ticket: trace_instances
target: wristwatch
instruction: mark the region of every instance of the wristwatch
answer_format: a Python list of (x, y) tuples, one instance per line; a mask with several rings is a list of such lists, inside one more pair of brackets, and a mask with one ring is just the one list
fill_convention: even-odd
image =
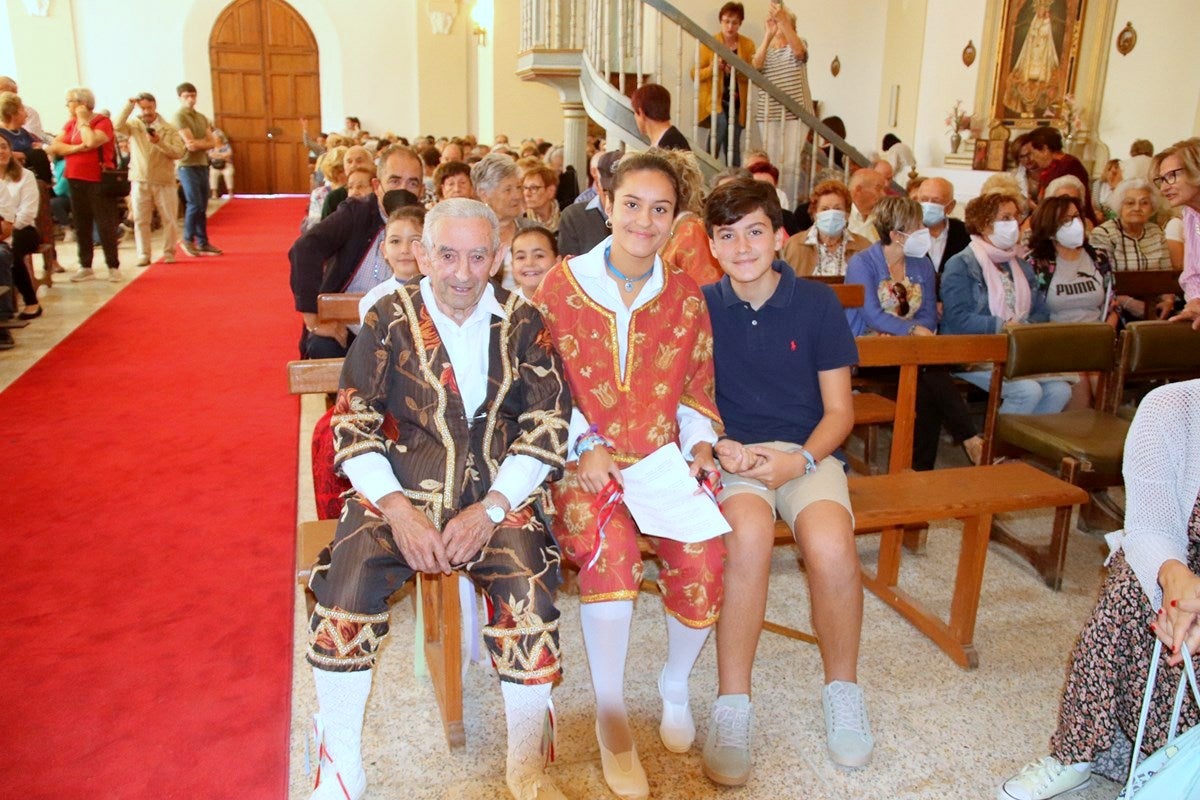
[(805, 475), (811, 474), (817, 470), (817, 464), (811, 453), (806, 449), (802, 448), (800, 452), (806, 460)]
[(482, 506), (489, 520), (494, 524), (498, 525), (503, 521), (507, 514), (506, 510), (500, 504), (484, 500)]

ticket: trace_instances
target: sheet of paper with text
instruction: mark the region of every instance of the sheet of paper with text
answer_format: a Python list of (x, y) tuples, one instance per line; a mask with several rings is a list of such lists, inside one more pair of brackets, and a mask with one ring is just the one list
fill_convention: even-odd
[(624, 502), (643, 534), (689, 542), (699, 542), (730, 532), (731, 528), (712, 499), (699, 488), (697, 480), (689, 474), (689, 466), (676, 443), (671, 443), (662, 447), (636, 464), (621, 471), (624, 479)]

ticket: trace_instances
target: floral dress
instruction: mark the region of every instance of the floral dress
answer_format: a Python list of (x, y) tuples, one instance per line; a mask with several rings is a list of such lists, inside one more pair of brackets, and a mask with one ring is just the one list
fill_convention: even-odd
[[(1100, 598), (1073, 652), (1060, 709), (1058, 727), (1051, 740), (1051, 754), (1065, 764), (1092, 762), (1094, 772), (1121, 782), (1127, 777), (1133, 742), (1136, 736), (1147, 677), (1156, 639), (1149, 627), (1156, 615), (1123, 552), (1116, 553)], [(1165, 745), (1176, 687), (1182, 675), (1182, 667), (1168, 667), (1164, 661), (1160, 666), (1142, 749), (1146, 755)], [(1200, 496), (1188, 522), (1188, 568), (1200, 575)], [(1200, 713), (1189, 693), (1182, 708), (1181, 730), (1200, 723)]]

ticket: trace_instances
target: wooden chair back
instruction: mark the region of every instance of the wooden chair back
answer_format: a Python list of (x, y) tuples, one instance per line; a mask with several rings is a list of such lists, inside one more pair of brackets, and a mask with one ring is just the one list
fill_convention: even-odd
[(290, 361), (287, 366), (289, 393), (298, 395), (305, 394), (336, 393), (339, 388), (343, 359), (339, 358)]
[(807, 275), (804, 279), (834, 285), (844, 283), (844, 275)]
[(1200, 331), (1193, 330), (1189, 322), (1143, 321), (1129, 324), (1121, 335), (1120, 356), (1107, 410), (1114, 414), (1121, 403), (1125, 388), (1132, 382), (1193, 379), (1200, 378)]
[(865, 298), (865, 287), (860, 284), (853, 284), (838, 283), (834, 284), (829, 284), (834, 291), (843, 308), (862, 308)]
[(1170, 270), (1114, 271), (1114, 290), (1117, 295), (1129, 296), (1144, 302), (1148, 311), (1153, 308), (1161, 295), (1167, 294), (1174, 295), (1180, 293), (1180, 271)]
[(318, 296), (318, 322), (340, 322), (344, 324), (357, 324), (360, 320), (358, 307), (360, 301), (364, 295), (360, 293), (323, 293)]
[(984, 446), (984, 463), (990, 461), (1002, 376), (1009, 353), (1007, 338), (1001, 334), (988, 335), (916, 336), (878, 336), (858, 337), (859, 365), (865, 367), (900, 367), (888, 471), (890, 475), (911, 468), (918, 372), (922, 366), (939, 365), (952, 365), (983, 362), (992, 364), (988, 405), (985, 417)]

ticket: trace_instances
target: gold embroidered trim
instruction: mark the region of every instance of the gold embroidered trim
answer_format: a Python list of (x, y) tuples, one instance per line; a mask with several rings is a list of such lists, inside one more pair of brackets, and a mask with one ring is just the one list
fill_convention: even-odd
[(313, 612), (327, 619), (367, 624), (386, 623), (389, 619), (389, 611), (371, 615), (361, 614), (326, 608), (317, 602)]
[(703, 629), (715, 625), (719, 617), (719, 613), (710, 614), (704, 621), (698, 621), (686, 618), (673, 611), (664, 602), (664, 610), (681, 623), (686, 626), (695, 629)]
[[(434, 518), (430, 521), (439, 531), (442, 526), (442, 509), (453, 506), (455, 500), (451, 493), (454, 485), (454, 468), (457, 460), (455, 443), (445, 419), (447, 404), (446, 392), (440, 381), (440, 377), (434, 374), (429, 355), (420, 331), (419, 316), (416, 309), (411, 292), (419, 292), (419, 284), (415, 284), (416, 288), (397, 292), (406, 309), (414, 345), (414, 351), (428, 385), (435, 391), (438, 401), (434, 420), (445, 449), (446, 454), (441, 504), (434, 506)], [(430, 317), (431, 323), (436, 331), (436, 326)], [(440, 343), (439, 350), (443, 347)]]
[(382, 442), (373, 440), (365, 440), (339, 449), (335, 462), (340, 463), (352, 457), (365, 452), (374, 452), (385, 453), (385, 448)]
[[(500, 327), (497, 347), (500, 357), (501, 381), (489, 409), (482, 442), (482, 454), (489, 473), (488, 486), (493, 483), (499, 470), (499, 462), (492, 457), (492, 441), (494, 437), (498, 413), (513, 381), (511, 358), (508, 347), (508, 342), (516, 305), (514, 301), (517, 295), (513, 292), (505, 306), (505, 315), (499, 322)], [(489, 337), (489, 352), (491, 348), (491, 341)], [(491, 369), (489, 363), (489, 374)]]
[[(659, 293), (631, 313), (627, 338), (626, 361), (624, 373), (622, 373), (619, 360), (619, 342), (615, 313), (595, 302), (581, 287), (570, 268), (570, 262), (563, 262), (563, 272), (566, 278), (583, 302), (607, 320), (609, 328), (609, 343), (612, 355), (613, 374), (618, 390), (626, 393), (630, 391), (630, 378), (632, 370), (635, 335), (637, 318), (639, 314), (653, 310), (667, 288), (667, 270), (661, 270), (663, 277), (663, 285)], [(661, 263), (656, 255), (655, 264)]]
[(591, 595), (584, 595), (581, 591), (580, 598), (580, 602), (584, 603), (601, 602), (613, 600), (617, 600), (636, 599), (638, 595), (638, 590), (622, 590), (618, 591)]
[(559, 621), (555, 621), (535, 626), (528, 626), (508, 628), (502, 628), (490, 626), (484, 626), (482, 629), (482, 635), (496, 638), (501, 638), (505, 636), (524, 636), (533, 635), (544, 632), (549, 632), (557, 630)]
[(532, 672), (526, 671), (520, 671), (514, 668), (510, 668), (497, 666), (497, 672), (499, 675), (518, 679), (524, 681), (547, 677), (557, 674), (561, 669), (561, 665), (555, 664)]
[(365, 665), (369, 666), (373, 665), (375, 658), (374, 654), (358, 657), (338, 658), (330, 657), (314, 651), (310, 648), (307, 654), (307, 658), (311, 661), (325, 666), (336, 667), (342, 667), (352, 665)]

